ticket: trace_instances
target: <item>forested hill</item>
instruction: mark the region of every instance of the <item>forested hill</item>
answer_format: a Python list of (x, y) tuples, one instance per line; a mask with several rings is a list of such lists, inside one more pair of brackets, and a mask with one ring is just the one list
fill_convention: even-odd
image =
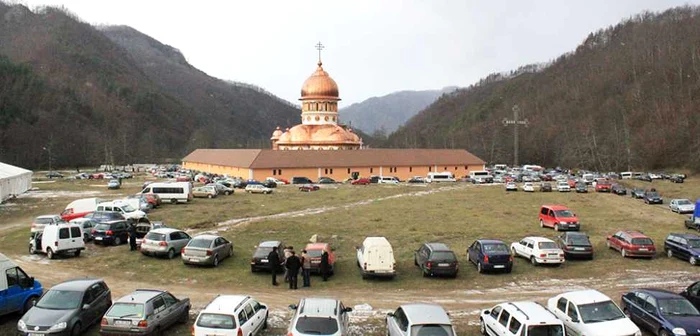
[(191, 66), (180, 52), (128, 27), (94, 27), (81, 21), (63, 9), (44, 7), (31, 11), (23, 5), (10, 5), (0, 2), (0, 161), (29, 168), (47, 168), (50, 151), (53, 167), (69, 167), (107, 163), (151, 162), (165, 158), (178, 160), (194, 148), (203, 147), (239, 148), (269, 146), (269, 138), (275, 126), (292, 126), (298, 119), (299, 111), (292, 105), (251, 86), (236, 85), (211, 77)]
[(575, 51), (561, 56), (546, 67), (526, 67), (508, 74), (492, 75), (475, 85), (441, 98), (389, 137), (389, 145), (399, 147), (466, 148), (488, 162), (512, 163), (513, 145), (513, 128), (501, 125), (502, 118), (512, 118), (512, 106), (517, 104), (530, 125), (520, 131), (521, 161), (602, 170), (625, 170), (629, 167), (655, 169), (666, 167), (685, 167), (700, 170), (700, 49), (700, 9), (696, 7), (681, 7), (657, 14), (643, 13), (609, 28), (590, 34)]

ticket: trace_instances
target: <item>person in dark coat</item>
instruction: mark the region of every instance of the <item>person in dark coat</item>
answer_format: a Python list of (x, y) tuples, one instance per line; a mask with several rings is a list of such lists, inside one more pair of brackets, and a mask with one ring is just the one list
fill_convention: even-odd
[(294, 251), (292, 251), (290, 257), (286, 259), (286, 263), (285, 265), (288, 272), (287, 272), (289, 279), (289, 289), (297, 289), (298, 274), (302, 265), (301, 260), (296, 256)]
[(135, 223), (131, 223), (128, 229), (129, 241), (130, 247), (130, 251), (133, 251), (137, 250), (136, 238), (136, 225)]
[(327, 281), (330, 272), (329, 265), (329, 256), (327, 251), (323, 251), (321, 258), (320, 270), (322, 275), (323, 281)]
[(275, 245), (272, 250), (268, 255), (268, 262), (270, 269), (272, 277), (272, 285), (274, 286), (278, 286), (277, 279), (276, 281), (277, 270), (281, 263), (279, 256), (278, 249)]

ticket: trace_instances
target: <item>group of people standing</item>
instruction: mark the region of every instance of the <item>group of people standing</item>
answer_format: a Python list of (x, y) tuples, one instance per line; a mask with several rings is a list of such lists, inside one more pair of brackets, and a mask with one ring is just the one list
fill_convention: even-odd
[[(302, 250), (301, 256), (297, 256), (292, 246), (287, 246), (284, 250), (284, 260), (280, 260), (279, 252), (277, 247), (273, 247), (273, 249), (268, 255), (268, 260), (272, 277), (272, 286), (278, 286), (277, 279), (277, 271), (279, 266), (283, 266), (285, 271), (284, 280), (289, 283), (289, 289), (298, 289), (298, 276), (301, 272), (303, 279), (303, 287), (311, 287), (310, 279), (312, 259), (306, 250)], [(321, 255), (321, 261), (319, 266), (319, 270), (324, 282), (327, 281), (330, 272), (329, 261), (329, 257), (327, 251), (323, 251)]]

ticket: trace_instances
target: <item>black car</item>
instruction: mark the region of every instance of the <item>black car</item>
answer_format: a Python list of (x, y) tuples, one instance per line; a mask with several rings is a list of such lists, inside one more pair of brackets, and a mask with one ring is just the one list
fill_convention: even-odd
[(443, 275), (445, 276), (456, 277), (458, 272), (458, 261), (454, 252), (446, 245), (442, 243), (425, 243), (414, 253), (414, 264), (420, 268), (423, 276), (430, 276)]
[(540, 186), (540, 191), (543, 192), (552, 192), (552, 185), (549, 183), (542, 183), (541, 188)]
[(64, 176), (64, 175), (58, 172), (54, 171), (51, 171), (46, 174), (46, 177), (50, 179), (55, 178), (63, 178)]
[(652, 189), (645, 191), (643, 198), (644, 202), (647, 204), (663, 204), (663, 199), (660, 195), (656, 190), (652, 188)]
[(567, 260), (579, 258), (583, 258), (591, 260), (593, 259), (593, 247), (587, 234), (583, 232), (576, 232), (570, 231), (562, 234), (556, 238), (556, 242), (563, 251)]
[(414, 183), (412, 184), (419, 183), (426, 183), (426, 181), (423, 177), (417, 176), (411, 178), (406, 182), (410, 183)]
[(86, 278), (66, 281), (56, 285), (44, 294), (41, 298), (20, 320), (17, 325), (20, 335), (81, 335), (93, 325), (100, 322), (102, 317), (112, 304), (111, 291), (103, 280)]
[(668, 257), (675, 257), (687, 261), (694, 266), (700, 264), (700, 236), (694, 234), (676, 233), (670, 233), (667, 237), (664, 243), (664, 249)]
[(642, 181), (651, 182), (652, 182), (652, 179), (650, 175), (649, 174), (646, 174), (635, 177), (635, 179)]
[(305, 177), (293, 177), (292, 180), (292, 184), (313, 184), (313, 183), (309, 178)]
[(266, 180), (262, 182), (262, 185), (268, 188), (277, 188), (277, 183), (271, 180)]
[(700, 329), (700, 313), (693, 305), (690, 301), (680, 295), (661, 289), (636, 289), (622, 295), (621, 307), (630, 320), (641, 328), (651, 332), (651, 334), (662, 336), (677, 335), (699, 335), (696, 330)]
[(684, 179), (685, 179), (684, 175), (679, 175), (677, 174), (670, 177), (669, 180), (670, 181), (674, 183), (684, 183)]
[(639, 199), (640, 199), (644, 198), (645, 190), (642, 188), (633, 188), (630, 193), (632, 198)]
[(129, 224), (123, 220), (116, 220), (114, 221), (102, 222), (96, 225), (92, 230), (92, 234), (95, 244), (114, 245), (119, 245), (128, 241), (128, 230)]
[(119, 212), (109, 211), (95, 211), (83, 217), (85, 218), (92, 219), (94, 222), (99, 223), (114, 221), (120, 220), (127, 221), (123, 214)]
[(577, 182), (575, 186), (575, 189), (576, 193), (586, 193), (588, 192), (588, 188), (586, 183), (582, 182)]
[(379, 181), (379, 176), (372, 175), (374, 176), (370, 176), (370, 183), (377, 184)]
[(247, 181), (241, 179), (237, 179), (233, 182), (233, 186), (234, 188), (245, 189), (248, 183), (247, 182)]
[(320, 177), (318, 183), (321, 184), (333, 184), (338, 183), (335, 180), (329, 177)]
[[(283, 262), (285, 259), (283, 249), (284, 251), (284, 243), (281, 241), (262, 241), (257, 247), (252, 257), (250, 264), (251, 268), (251, 272), (256, 272), (260, 270), (268, 271), (270, 268), (268, 257), (269, 253), (273, 250), (273, 247), (277, 247), (280, 262)], [(282, 265), (278, 265), (278, 271), (282, 271)]]
[(613, 184), (611, 190), (612, 193), (622, 196), (627, 195), (627, 191), (625, 187), (619, 184)]

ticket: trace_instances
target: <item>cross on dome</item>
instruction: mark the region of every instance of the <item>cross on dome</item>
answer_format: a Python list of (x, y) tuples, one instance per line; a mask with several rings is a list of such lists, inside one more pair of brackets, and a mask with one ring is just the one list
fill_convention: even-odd
[(318, 51), (319, 54), (318, 59), (318, 65), (320, 66), (322, 65), (321, 56), (321, 51), (326, 47), (319, 41), (315, 46), (315, 47)]

